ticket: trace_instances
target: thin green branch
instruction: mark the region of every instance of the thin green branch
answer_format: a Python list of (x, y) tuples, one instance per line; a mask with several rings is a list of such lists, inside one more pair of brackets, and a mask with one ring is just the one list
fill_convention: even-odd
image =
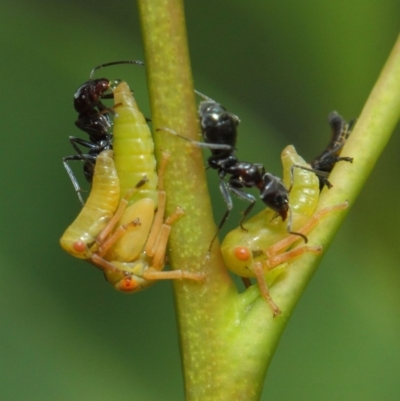
[[(338, 163), (329, 179), (336, 184), (332, 189), (325, 189), (321, 196), (318, 209), (348, 201), (350, 207), (345, 211), (331, 213), (309, 236), (309, 243), (322, 245), (325, 251), (327, 249), (345, 216), (354, 204), (357, 196), (390, 137), (400, 118), (400, 35), (366, 103), (350, 137), (342, 151), (341, 156), (349, 156), (355, 158), (353, 163)], [(276, 347), (287, 320), (308, 283), (319, 264), (321, 257), (307, 254), (292, 263), (286, 273), (285, 278), (272, 288), (271, 293), (273, 298), (285, 313), (279, 319), (282, 324), (275, 325), (266, 322), (264, 328), (269, 333), (268, 342), (263, 344), (268, 353), (272, 353)], [(254, 309), (252, 313), (255, 320), (261, 319), (261, 312)], [(251, 330), (247, 330), (247, 335), (251, 335)]]
[[(203, 271), (206, 276), (205, 282), (201, 284), (181, 282), (175, 284), (175, 290), (187, 399), (212, 399), (205, 395), (211, 393), (216, 379), (214, 375), (220, 368), (215, 369), (214, 364), (220, 364), (217, 360), (219, 355), (223, 359), (221, 349), (224, 345), (223, 331), (220, 330), (225, 307), (230, 304), (227, 300), (228, 295), (235, 295), (236, 290), (224, 266), (218, 247), (214, 246), (210, 260), (205, 260), (207, 249), (216, 229), (212, 217), (212, 211), (206, 185), (202, 152), (188, 143), (163, 131), (155, 132), (156, 147), (171, 154), (165, 178), (165, 187), (167, 191), (169, 213), (179, 206), (184, 208), (186, 214), (174, 227), (171, 234), (169, 255), (171, 267), (193, 271)], [(139, 6), (146, 54), (153, 123), (154, 128), (167, 127), (191, 138), (198, 139), (198, 127), (187, 43), (182, 0), (139, 0)]]

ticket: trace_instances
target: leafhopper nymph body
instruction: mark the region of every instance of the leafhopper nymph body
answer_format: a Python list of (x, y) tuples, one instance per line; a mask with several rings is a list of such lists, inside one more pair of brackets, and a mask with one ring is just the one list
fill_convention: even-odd
[[(265, 279), (265, 275), (271, 270), (282, 263), (289, 262), (294, 258), (306, 252), (320, 253), (323, 249), (319, 246), (299, 246), (288, 251), (293, 244), (299, 240), (299, 236), (287, 233), (287, 224), (275, 216), (275, 212), (268, 208), (246, 221), (246, 231), (239, 227), (228, 233), (222, 243), (221, 248), (226, 265), (234, 273), (245, 278), (256, 278), (262, 295), (270, 305), (275, 317), (280, 313), (280, 309), (271, 299)], [(323, 209), (316, 213), (315, 212), (320, 192), (318, 177), (311, 171), (298, 168), (293, 169), (292, 165), (309, 167), (305, 162), (296, 152), (293, 146), (287, 146), (282, 153), (282, 160), (284, 171), (284, 182), (288, 187), (290, 182), (294, 182), (289, 195), (289, 203), (293, 230), (305, 236), (317, 225), (322, 217), (333, 210), (340, 210), (347, 207), (347, 203), (342, 204)]]
[(163, 222), (165, 208), (166, 194), (163, 188), (163, 176), (167, 161), (167, 156), (163, 155), (160, 171), (160, 180), (157, 176), (153, 140), (145, 118), (138, 108), (135, 100), (126, 82), (122, 82), (114, 89), (114, 108), (115, 112), (113, 136), (114, 158), (117, 171), (120, 180), (121, 194), (126, 193), (145, 175), (148, 181), (128, 198), (128, 205), (120, 221), (116, 227), (125, 225), (132, 221), (139, 220), (141, 225), (123, 234), (107, 251), (105, 258), (118, 268), (118, 270), (105, 270), (106, 279), (117, 289), (126, 292), (133, 292), (147, 287), (157, 280), (166, 279), (179, 279), (186, 278), (194, 280), (202, 280), (203, 276), (197, 273), (192, 273), (180, 270), (168, 271), (162, 271), (164, 267), (167, 243), (172, 223), (184, 213), (178, 206), (175, 213)]
[[(153, 143), (149, 129), (143, 116), (138, 109), (128, 86), (123, 82), (114, 91), (115, 112), (114, 131), (114, 156), (107, 171), (107, 177), (97, 177), (102, 165), (103, 153), (98, 156), (95, 167), (92, 189), (87, 202), (79, 216), (62, 237), (61, 242), (62, 247), (73, 255), (87, 260), (104, 271), (106, 278), (115, 288), (124, 292), (135, 292), (143, 289), (162, 279), (188, 279), (199, 281), (203, 279), (203, 275), (177, 270), (164, 272), (165, 255), (171, 224), (184, 213), (178, 207), (176, 212), (164, 222), (166, 192), (158, 189), (158, 179), (155, 170), (156, 164), (153, 151)], [(115, 178), (114, 186), (118, 189), (109, 205), (107, 217), (102, 216), (103, 204), (108, 202), (107, 198), (98, 199), (99, 193), (98, 187), (101, 183), (108, 182), (110, 176)], [(102, 205), (95, 218), (82, 220), (81, 215), (94, 215), (94, 208), (88, 208), (94, 201)], [(160, 174), (160, 182), (167, 162), (164, 161)], [(98, 219), (105, 222), (99, 226)], [(102, 194), (107, 192), (105, 187)], [(87, 231), (91, 234), (89, 239)]]

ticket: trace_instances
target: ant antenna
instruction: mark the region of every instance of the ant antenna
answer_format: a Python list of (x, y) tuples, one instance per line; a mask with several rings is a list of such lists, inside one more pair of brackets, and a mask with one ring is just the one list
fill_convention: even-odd
[(123, 61), (117, 61), (106, 63), (99, 65), (94, 68), (93, 69), (90, 74), (90, 80), (93, 80), (94, 72), (104, 67), (121, 64), (131, 64), (143, 66), (145, 65), (144, 62), (137, 60), (125, 60)]
[(213, 102), (215, 102), (215, 101), (206, 95), (195, 89), (194, 90), (195, 94), (196, 94), (201, 97), (205, 100)]
[(292, 210), (290, 206), (290, 205), (288, 206), (289, 212), (289, 216), (288, 220), (287, 231), (289, 234), (296, 235), (302, 238), (306, 244), (308, 243), (308, 239), (304, 234), (297, 232), (291, 231), (292, 221)]
[(187, 141), (195, 144), (197, 147), (210, 149), (217, 150), (230, 150), (233, 148), (229, 145), (223, 144), (212, 144), (204, 142), (198, 142), (179, 134), (174, 130), (170, 128), (166, 127), (159, 127), (155, 129), (156, 132), (163, 131), (167, 132), (171, 134)]

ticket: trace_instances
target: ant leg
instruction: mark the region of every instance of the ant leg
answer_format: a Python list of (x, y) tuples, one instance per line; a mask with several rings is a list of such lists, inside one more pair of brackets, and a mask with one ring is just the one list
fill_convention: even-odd
[(68, 163), (68, 161), (75, 160), (91, 163), (94, 166), (96, 160), (95, 156), (88, 154), (84, 154), (78, 146), (78, 144), (91, 150), (101, 149), (98, 145), (76, 137), (70, 136), (69, 140), (72, 146), (77, 153), (76, 155), (67, 156), (63, 158), (63, 164), (70, 178), (76, 193), (82, 205), (84, 205), (83, 199), (80, 193), (82, 190), (73, 172)]
[(248, 230), (243, 227), (243, 222), (244, 222), (254, 206), (256, 202), (256, 198), (252, 195), (242, 191), (234, 187), (230, 186), (229, 188), (231, 192), (232, 192), (241, 199), (242, 199), (251, 203), (250, 204), (245, 210), (243, 213), (243, 217), (240, 221), (240, 226), (242, 230), (247, 231)]
[(322, 179), (324, 181), (328, 188), (332, 188), (332, 184), (327, 179), (331, 173), (319, 170), (318, 170), (305, 166), (293, 164), (291, 167), (290, 172), (290, 186), (288, 192), (290, 193), (292, 189), (294, 182), (294, 168), (298, 168), (304, 170), (312, 172)]
[(75, 160), (89, 162), (91, 162), (92, 157), (88, 155), (78, 154), (80, 155), (75, 155), (67, 156), (63, 158), (63, 163), (64, 167), (67, 172), (68, 176), (69, 176), (79, 200), (80, 201), (82, 205), (84, 205), (84, 201), (81, 194), (82, 190), (73, 172), (68, 163), (68, 161)]
[(96, 144), (90, 142), (73, 136), (70, 136), (69, 139), (70, 143), (77, 153), (82, 156), (84, 155), (79, 147), (77, 146), (78, 144), (82, 146), (91, 150), (96, 149), (100, 149), (100, 147)]
[[(325, 208), (314, 214), (302, 228), (297, 231), (304, 235), (311, 231), (319, 222), (321, 218), (333, 211), (346, 209), (349, 206), (347, 200), (346, 202)], [(266, 253), (269, 258), (273, 258), (275, 256), (280, 252), (290, 247), (294, 243), (298, 240), (298, 236), (292, 234), (268, 248), (266, 251)]]
[(345, 139), (349, 139), (348, 138), (354, 127), (357, 121), (357, 118), (353, 118), (348, 124), (348, 128), (347, 132), (345, 136)]
[(224, 144), (215, 144), (204, 142), (198, 142), (186, 137), (179, 134), (175, 131), (174, 130), (167, 127), (160, 127), (155, 129), (157, 132), (162, 131), (164, 131), (187, 141), (198, 147), (210, 149), (215, 150), (234, 150), (234, 147)]
[(220, 222), (217, 228), (217, 230), (212, 239), (208, 248), (207, 254), (207, 258), (209, 258), (209, 255), (211, 251), (212, 246), (219, 233), (219, 232), (225, 223), (228, 218), (233, 206), (232, 198), (231, 198), (227, 184), (221, 179), (220, 178), (220, 183), (219, 187), (223, 198), (226, 204), (227, 208), (227, 209)]
[(100, 103), (95, 103), (99, 110), (92, 114), (85, 116), (81, 116), (75, 121), (75, 125), (80, 129), (88, 134), (97, 136), (100, 134), (104, 135), (108, 135), (109, 131), (112, 126), (110, 118), (108, 114), (110, 112), (113, 114), (115, 114), (112, 109), (107, 107), (99, 102)]

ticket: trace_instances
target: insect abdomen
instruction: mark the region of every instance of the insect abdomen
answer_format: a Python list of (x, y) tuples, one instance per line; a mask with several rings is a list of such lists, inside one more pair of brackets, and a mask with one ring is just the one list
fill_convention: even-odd
[(60, 240), (61, 246), (68, 252), (79, 258), (87, 258), (88, 256), (85, 250), (75, 246), (78, 242), (88, 246), (95, 241), (96, 237), (112, 217), (119, 203), (120, 192), (119, 185), (119, 181), (112, 157), (114, 153), (110, 150), (105, 150), (97, 157), (91, 192), (86, 202), (78, 216), (74, 221), (67, 229)]
[(121, 82), (114, 91), (114, 109), (116, 114), (114, 120), (113, 139), (113, 148), (115, 152), (114, 160), (120, 181), (121, 196), (123, 196), (141, 180), (145, 174), (149, 181), (144, 185), (132, 197), (129, 203), (132, 203), (139, 199), (146, 198), (150, 198), (157, 202), (157, 193), (158, 177), (156, 171), (156, 162), (154, 154), (154, 145), (150, 130), (143, 115), (139, 110), (135, 100), (128, 86), (125, 82)]
[[(299, 168), (294, 168), (294, 182), (295, 184), (290, 193), (290, 205), (293, 210), (294, 214), (302, 215), (308, 217), (314, 213), (319, 197), (319, 179), (313, 172)], [(309, 168), (311, 168), (296, 151), (292, 145), (289, 145), (283, 150), (281, 155), (283, 167), (283, 179), (288, 189), (290, 185), (291, 167), (293, 165), (303, 166)]]

